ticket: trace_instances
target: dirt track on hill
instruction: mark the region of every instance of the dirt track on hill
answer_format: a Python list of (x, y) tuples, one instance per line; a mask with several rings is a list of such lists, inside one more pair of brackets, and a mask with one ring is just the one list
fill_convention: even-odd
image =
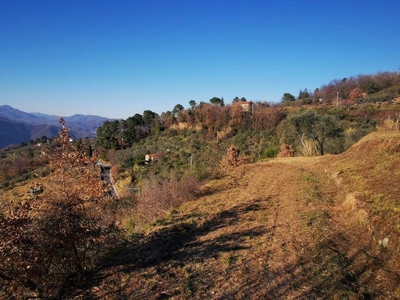
[[(103, 265), (73, 298), (116, 299), (345, 299), (400, 299), (400, 199), (400, 170), (400, 133), (387, 133), (377, 132), (365, 138), (342, 155), (306, 158), (285, 158), (241, 166), (230, 171), (220, 179), (208, 183), (204, 188), (204, 196), (186, 204), (153, 227), (125, 250)], [(382, 242), (386, 237), (389, 243), (384, 247)]]

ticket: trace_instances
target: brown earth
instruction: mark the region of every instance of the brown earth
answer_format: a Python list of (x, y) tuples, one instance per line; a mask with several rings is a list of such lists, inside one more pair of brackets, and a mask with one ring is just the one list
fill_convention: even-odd
[(179, 210), (170, 212), (166, 218), (157, 222), (135, 240), (111, 255), (71, 298), (76, 299), (400, 299), (400, 132), (375, 132), (364, 138), (346, 152), (337, 156), (281, 158), (237, 167), (219, 179), (208, 183), (203, 189), (204, 195), (195, 201), (184, 204)]

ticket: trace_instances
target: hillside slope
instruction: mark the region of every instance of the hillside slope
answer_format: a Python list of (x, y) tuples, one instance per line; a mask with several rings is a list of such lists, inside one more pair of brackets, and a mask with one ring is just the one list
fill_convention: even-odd
[(208, 183), (204, 188), (204, 196), (183, 206), (155, 224), (148, 231), (105, 262), (71, 298), (78, 299), (317, 299), (400, 299), (400, 132), (374, 132), (363, 139), (342, 155), (311, 158), (283, 158), (242, 166), (230, 171), (223, 178)]
[(22, 123), (15, 122), (5, 118), (0, 117), (0, 148), (2, 148), (12, 144), (18, 144), (22, 142), (28, 142), (37, 138), (41, 138), (43, 136), (55, 136), (58, 132), (59, 129), (55, 126), (43, 124), (41, 125), (33, 125)]
[[(43, 113), (27, 113), (14, 108), (8, 105), (0, 105), (0, 148), (13, 144), (25, 143), (44, 136), (49, 137), (56, 137), (60, 128), (59, 118), (58, 116), (42, 114)], [(65, 117), (66, 122), (71, 130), (70, 134), (74, 139), (87, 137), (91, 138), (95, 137), (97, 128), (101, 126), (106, 121), (110, 119), (104, 117), (89, 115), (81, 115), (77, 114), (69, 117)]]

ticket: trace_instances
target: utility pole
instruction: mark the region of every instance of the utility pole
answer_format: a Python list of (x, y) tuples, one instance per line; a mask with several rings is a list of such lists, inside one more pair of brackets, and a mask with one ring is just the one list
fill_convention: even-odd
[(339, 106), (339, 92), (337, 92), (336, 103), (337, 106)]

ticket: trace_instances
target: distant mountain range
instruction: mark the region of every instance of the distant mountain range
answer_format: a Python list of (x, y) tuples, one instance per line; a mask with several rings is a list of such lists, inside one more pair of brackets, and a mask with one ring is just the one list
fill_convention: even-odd
[[(14, 108), (8, 105), (0, 105), (0, 148), (3, 148), (9, 145), (25, 142), (46, 136), (49, 138), (57, 136), (58, 132), (61, 127), (58, 116), (39, 113), (28, 113)], [(86, 137), (93, 138), (96, 134), (96, 129), (103, 124), (103, 121), (112, 120), (104, 117), (89, 115), (82, 115), (78, 114), (68, 117), (64, 117), (67, 126), (70, 130), (71, 137), (76, 138), (81, 138)]]

